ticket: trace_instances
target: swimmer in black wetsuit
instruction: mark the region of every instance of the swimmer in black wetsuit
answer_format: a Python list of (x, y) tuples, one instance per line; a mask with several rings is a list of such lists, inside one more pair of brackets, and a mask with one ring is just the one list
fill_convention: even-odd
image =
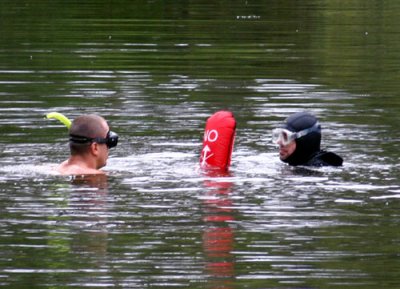
[(334, 153), (325, 151), (320, 149), (321, 137), (321, 127), (316, 117), (308, 112), (300, 112), (292, 115), (286, 119), (284, 125), (280, 128), (274, 129), (272, 135), (273, 142), (279, 145), (279, 150), (280, 160), (293, 166), (303, 165), (301, 166), (341, 166), (343, 162), (342, 158)]

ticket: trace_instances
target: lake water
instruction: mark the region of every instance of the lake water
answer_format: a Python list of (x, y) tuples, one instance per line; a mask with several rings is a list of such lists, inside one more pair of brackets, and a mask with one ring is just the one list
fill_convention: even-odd
[[(341, 1), (260, 1), (163, 1), (159, 0), (117, 1), (4, 1), (0, 3), (0, 267), (0, 288), (282, 288), (289, 289), (310, 288), (389, 289), (400, 288), (400, 193), (399, 178), (400, 69), (399, 1)], [(111, 129), (120, 134), (120, 143), (111, 153), (104, 177), (62, 177), (53, 173), (54, 166), (68, 157), (67, 130), (57, 121), (44, 119), (44, 114), (56, 110), (72, 118), (87, 113), (97, 113), (108, 119)], [(344, 157), (344, 167), (314, 169), (292, 168), (279, 161), (277, 150), (270, 140), (270, 132), (292, 113), (306, 109), (317, 115), (323, 127), (322, 146)], [(231, 168), (228, 174), (210, 174), (199, 169), (199, 159), (205, 122), (210, 115), (221, 109), (232, 110), (238, 123)]]

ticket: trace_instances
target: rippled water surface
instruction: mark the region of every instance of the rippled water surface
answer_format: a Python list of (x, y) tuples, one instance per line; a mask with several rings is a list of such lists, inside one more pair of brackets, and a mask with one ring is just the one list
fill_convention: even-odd
[[(399, 288), (399, 222), (400, 197), (398, 153), (400, 111), (398, 71), (400, 49), (398, 15), (400, 7), (396, 1), (210, 1), (86, 1), (82, 3), (59, 1), (5, 1), (0, 2), (0, 272), (0, 287), (9, 288), (299, 288)], [(54, 167), (68, 157), (67, 130), (57, 121), (44, 119), (44, 115), (53, 110), (72, 118), (85, 113), (97, 113), (108, 119), (111, 129), (120, 134), (120, 144), (110, 153), (105, 177), (63, 177), (54, 173)], [(342, 168), (292, 168), (279, 161), (276, 149), (270, 141), (270, 132), (290, 114), (307, 109), (318, 116), (323, 128), (323, 147), (341, 155), (345, 161)], [(231, 169), (227, 174), (202, 171), (198, 165), (205, 121), (212, 113), (222, 109), (232, 110), (238, 123)]]

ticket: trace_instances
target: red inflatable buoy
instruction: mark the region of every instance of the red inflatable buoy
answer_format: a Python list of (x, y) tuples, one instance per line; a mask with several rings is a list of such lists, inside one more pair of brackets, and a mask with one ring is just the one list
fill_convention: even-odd
[(207, 120), (204, 134), (203, 145), (200, 158), (200, 163), (202, 167), (216, 167), (224, 170), (228, 170), (231, 160), (231, 156), (234, 142), (236, 126), (236, 121), (231, 111), (218, 111), (210, 117)]

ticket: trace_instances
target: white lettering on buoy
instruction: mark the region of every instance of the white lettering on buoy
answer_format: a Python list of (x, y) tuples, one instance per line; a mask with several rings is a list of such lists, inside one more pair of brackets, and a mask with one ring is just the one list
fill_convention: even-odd
[(218, 138), (218, 131), (214, 130), (209, 130), (205, 131), (204, 137), (204, 141), (215, 142)]
[(208, 146), (207, 144), (203, 149), (202, 154), (203, 152), (202, 157), (202, 163), (200, 163), (204, 166), (207, 162), (207, 158), (208, 159), (212, 156), (214, 155), (212, 153), (208, 155), (209, 152), (211, 152), (211, 150)]

